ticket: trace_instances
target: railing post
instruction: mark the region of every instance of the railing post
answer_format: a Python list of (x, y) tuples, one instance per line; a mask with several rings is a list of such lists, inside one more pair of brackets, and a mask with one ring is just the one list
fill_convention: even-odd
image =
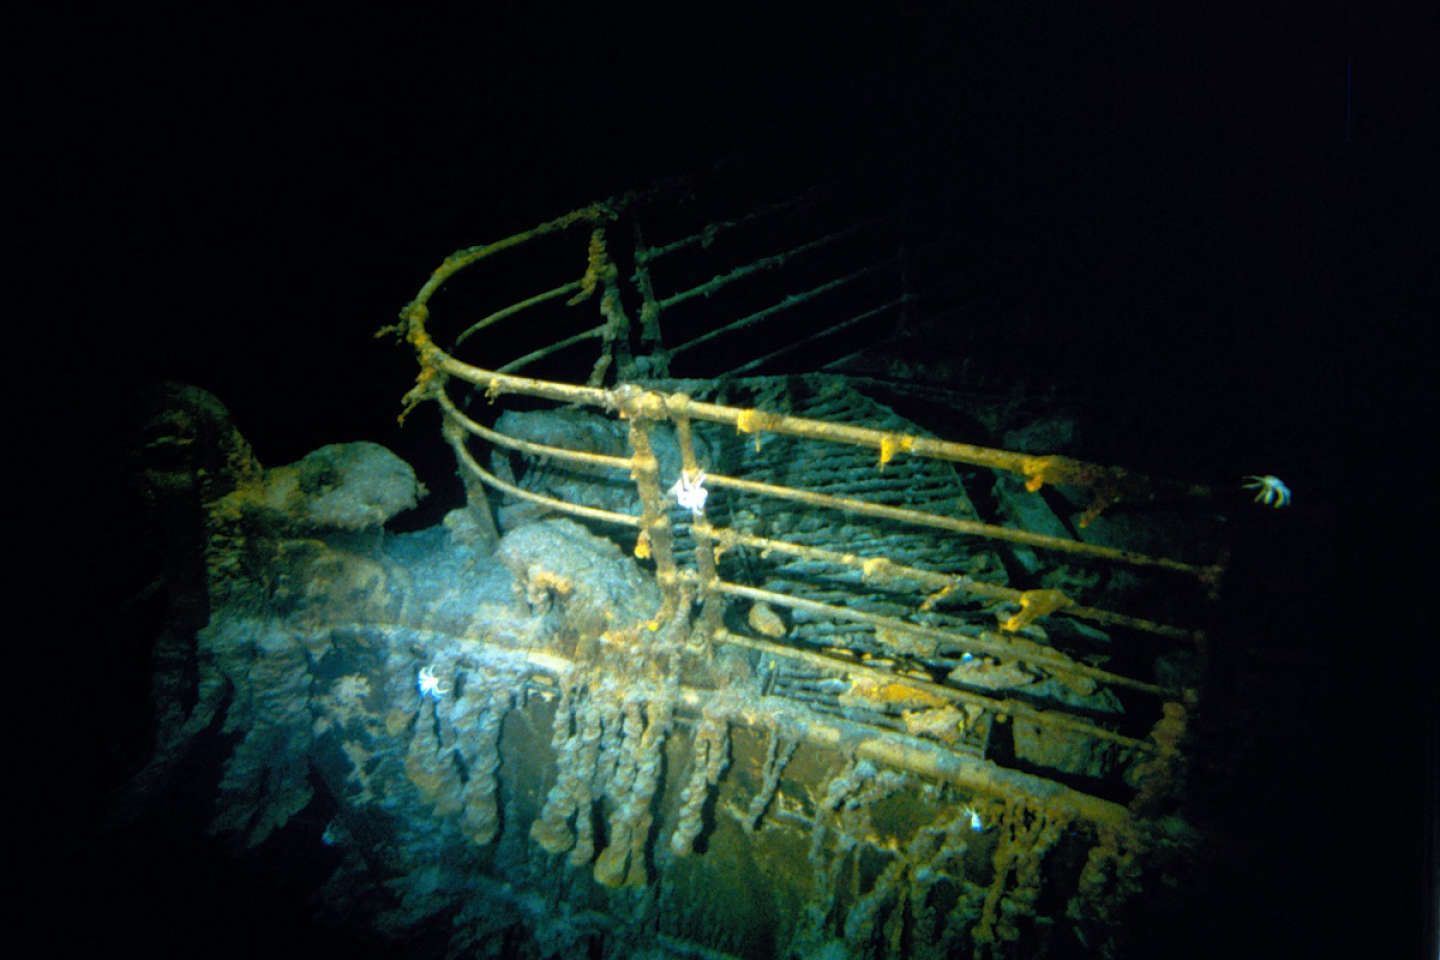
[[(653, 558), (656, 566), (656, 579), (663, 595), (663, 607), (655, 619), (663, 624), (680, 610), (680, 580), (674, 557), (673, 536), (666, 503), (658, 482), (659, 467), (650, 438), (650, 424), (664, 415), (664, 406), (658, 394), (650, 393), (631, 385), (622, 385), (614, 391), (619, 407), (629, 426), (629, 439), (633, 454), (632, 476), (639, 494), (641, 507), (640, 542)], [(637, 543), (637, 553), (642, 549)]]
[[(709, 649), (712, 639), (722, 625), (725, 597), (712, 588), (719, 581), (715, 559), (715, 542), (709, 531), (709, 523), (694, 523), (691, 529), (696, 543), (695, 550), (702, 610), (698, 629), (692, 635), (692, 646)], [(677, 441), (682, 459), (682, 469), (688, 477), (702, 476), (702, 467), (695, 458), (691, 422), (688, 414), (689, 398), (686, 394), (672, 394), (666, 396), (666, 408), (675, 425)]]
[(637, 220), (634, 226), (635, 248), (635, 268), (632, 280), (641, 297), (639, 350), (644, 354), (641, 362), (646, 365), (642, 375), (652, 378), (664, 378), (669, 376), (669, 357), (664, 348), (660, 320), (661, 308), (655, 295), (649, 269), (649, 251), (645, 244), (642, 230)]
[[(479, 537), (480, 544), (487, 553), (494, 550), (499, 540), (499, 534), (489, 505), (484, 483), (470, 471), (462, 468), (457, 471), (464, 487), (466, 498), (468, 519), (472, 522), (472, 533)], [(448, 417), (442, 417), (442, 432), (444, 437), (457, 452), (457, 464), (463, 463), (458, 454), (465, 444), (465, 431)]]

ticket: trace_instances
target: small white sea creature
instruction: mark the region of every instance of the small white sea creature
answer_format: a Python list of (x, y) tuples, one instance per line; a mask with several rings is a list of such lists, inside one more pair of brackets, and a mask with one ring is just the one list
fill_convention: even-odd
[(703, 514), (708, 492), (704, 487), (705, 472), (698, 468), (693, 475), (687, 470), (682, 470), (681, 474), (668, 493), (674, 497), (680, 506), (691, 511), (692, 515), (698, 519)]
[(1253, 475), (1244, 478), (1248, 482), (1242, 485), (1244, 489), (1258, 491), (1253, 501), (1278, 508), (1288, 506), (1291, 500), (1291, 492), (1284, 482), (1274, 475), (1257, 476)]
[(964, 806), (961, 811), (962, 815), (968, 816), (970, 825), (971, 832), (983, 832), (986, 828), (980, 813), (972, 806)]
[(440, 679), (435, 674), (433, 667), (429, 666), (420, 669), (417, 680), (419, 692), (422, 699), (428, 696), (438, 700), (450, 691), (448, 687), (443, 687)]

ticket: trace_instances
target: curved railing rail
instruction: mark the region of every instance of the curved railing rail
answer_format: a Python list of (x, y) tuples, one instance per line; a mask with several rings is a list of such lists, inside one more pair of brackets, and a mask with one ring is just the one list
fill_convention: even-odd
[[(751, 215), (712, 223), (665, 244), (647, 244), (637, 211), (654, 196), (633, 194), (580, 209), (499, 241), (458, 251), (437, 267), (391, 328), (414, 348), (421, 368), (401, 417), (426, 400), (436, 402), (478, 515), (491, 519), (485, 489), (566, 515), (629, 529), (635, 557), (651, 564), (665, 602), (650, 626), (696, 612), (687, 631), (691, 653), (703, 657), (725, 644), (834, 679), (831, 723), (881, 717), (867, 748), (907, 770), (923, 754), (922, 773), (947, 768), (931, 755), (953, 749), (959, 760), (992, 769), (988, 740), (997, 722), (1029, 724), (1059, 736), (1106, 744), (1131, 762), (1169, 771), (1175, 748), (1173, 717), (1195, 698), (1188, 685), (1111, 670), (1046, 642), (1042, 626), (1061, 618), (1170, 645), (1205, 647), (1203, 630), (1087, 603), (1056, 588), (1019, 589), (966, 571), (930, 569), (897, 560), (768, 536), (715, 520), (729, 495), (928, 531), (935, 537), (960, 537), (987, 547), (1016, 544), (1061, 561), (1108, 566), (1191, 584), (1196, 596), (1213, 595), (1224, 561), (1193, 562), (889, 503), (750, 479), (708, 461), (695, 439), (696, 423), (712, 424), (755, 439), (771, 436), (873, 451), (875, 472), (910, 458), (1017, 476), (1035, 497), (1047, 484), (1089, 492), (1082, 527), (1118, 504), (1206, 503), (1211, 491), (1058, 455), (1040, 456), (859, 425), (697, 400), (682, 391), (654, 388), (684, 360), (771, 323), (763, 355), (721, 365), (723, 373), (750, 373), (881, 316), (894, 323), (923, 300), (923, 292), (905, 289), (902, 248), (856, 244), (866, 238), (897, 242), (879, 218), (803, 236), (818, 220), (801, 219), (779, 240), (781, 251), (725, 264), (706, 278), (663, 296), (656, 294), (668, 258), (720, 249), (725, 239), (814, 205), (813, 195), (762, 207)], [(490, 309), (468, 325), (460, 318), (443, 349), (431, 331), (435, 298), (460, 272), (493, 265), (540, 239), (568, 239), (574, 274)], [(481, 423), (473, 409), (479, 398), (523, 397), (586, 407), (624, 422), (629, 455), (537, 443)], [(721, 556), (737, 553), (794, 558), (833, 570), (864, 588), (909, 596), (908, 613), (898, 616), (766, 588), (722, 573)], [(499, 476), (473, 451), (477, 445), (631, 479), (637, 510), (632, 514), (547, 494)], [(1075, 692), (1078, 701), (1101, 687), (1151, 702), (1120, 719), (1085, 706), (1039, 703), (1022, 692), (939, 680), (933, 664), (1015, 664)], [(820, 618), (866, 631), (873, 641), (864, 654), (800, 644), (765, 629), (743, 632), (724, 617), (732, 600), (788, 610), (791, 617)], [(500, 333), (545, 310), (549, 332), (569, 314), (572, 331), (487, 367), (456, 357), (459, 347), (522, 343)], [(1073, 814), (1097, 821), (1122, 822), (1126, 809), (1112, 800), (1051, 784)], [(682, 311), (725, 294), (743, 302), (739, 317), (705, 325)], [(563, 358), (586, 375), (573, 381), (519, 373)], [(680, 461), (666, 472), (655, 452), (655, 432), (662, 427), (674, 435)], [(708, 506), (686, 510), (675, 502), (676, 490), (708, 494)], [(981, 608), (934, 621), (933, 612), (957, 601)], [(803, 316), (818, 322), (776, 333), (773, 320)], [(828, 308), (806, 316), (802, 307), (842, 293)], [(971, 788), (1015, 780), (969, 776)], [(635, 244), (620, 254), (618, 236), (628, 228)], [(953, 724), (936, 742), (935, 721)], [(596, 301), (600, 322), (580, 306)], [(597, 349), (580, 358), (580, 345)]]

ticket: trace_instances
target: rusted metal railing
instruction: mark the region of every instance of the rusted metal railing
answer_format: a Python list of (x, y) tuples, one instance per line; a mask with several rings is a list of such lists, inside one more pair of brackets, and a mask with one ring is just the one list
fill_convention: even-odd
[[(903, 261), (891, 250), (785, 294), (665, 347), (668, 321), (678, 310), (865, 234), (874, 220), (798, 240), (781, 251), (722, 269), (707, 280), (662, 297), (656, 294), (657, 268), (669, 255), (706, 249), (728, 233), (795, 210), (798, 204), (777, 203), (746, 217), (718, 222), (670, 244), (649, 246), (636, 223), (628, 287), (611, 249), (639, 194), (588, 206), (497, 242), (457, 251), (437, 267), (391, 328), (414, 348), (421, 368), (401, 418), (421, 402), (436, 401), (454, 451), (477, 510), (489, 510), (476, 491), (483, 488), (588, 521), (615, 525), (633, 532), (635, 557), (651, 563), (665, 602), (656, 619), (687, 615), (698, 600), (690, 647), (702, 657), (719, 645), (744, 649), (846, 678), (851, 699), (867, 701), (877, 710), (950, 710), (969, 717), (1012, 718), (1063, 734), (1101, 741), (1136, 758), (1158, 753), (1156, 740), (1111, 729), (1101, 718), (942, 683), (902, 664), (939, 656), (1015, 661), (1080, 691), (1111, 687), (1162, 702), (1183, 702), (1190, 692), (1100, 667), (1033, 638), (1032, 627), (1061, 617), (1151, 637), (1158, 643), (1203, 644), (1202, 630), (1079, 602), (1059, 589), (1018, 589), (964, 572), (931, 570), (896, 560), (805, 544), (717, 523), (714, 508), (694, 509), (688, 522), (666, 492), (675, 482), (699, 486), (713, 496), (740, 495), (970, 539), (979, 544), (1024, 546), (1057, 558), (1118, 567), (1213, 588), (1223, 570), (1219, 562), (1192, 562), (877, 501), (749, 479), (702, 460), (694, 435), (696, 422), (713, 424), (756, 439), (764, 435), (872, 450), (877, 473), (906, 457), (1016, 475), (1032, 495), (1049, 485), (1089, 490), (1089, 504), (1078, 521), (1082, 527), (1116, 504), (1169, 500), (1204, 502), (1211, 492), (1203, 486), (1167, 482), (1059, 455), (1040, 456), (859, 425), (697, 400), (684, 392), (649, 386), (672, 373), (676, 359), (694, 355), (820, 298), (846, 291)], [(541, 239), (573, 236), (579, 279), (555, 278), (552, 286), (492, 309), (452, 335), (450, 351), (438, 345), (431, 330), (431, 305), (437, 293), (458, 274)], [(1125, 819), (1124, 807), (904, 732), (868, 728), (861, 737), (875, 758), (926, 775), (944, 775), (980, 790), (1018, 784), (1062, 801), (1072, 814), (1111, 824)], [(536, 443), (486, 426), (465, 410), (465, 394), (495, 403), (508, 396), (580, 405), (626, 422), (629, 456)], [(796, 558), (859, 577), (859, 583), (910, 595), (909, 615), (895, 617), (722, 577), (719, 557), (731, 551)], [(472, 443), (631, 478), (639, 512), (627, 513), (547, 495), (495, 475), (471, 450)], [(723, 610), (730, 600), (777, 606), (801, 615), (851, 624), (895, 645), (896, 664), (882, 668), (857, 657), (726, 628)], [(486, 367), (466, 362), (450, 352), (466, 344), (519, 342), (499, 335), (504, 323), (560, 306), (574, 312), (573, 332)], [(850, 318), (798, 331), (759, 358), (724, 369), (755, 371), (766, 358), (793, 354), (826, 336), (915, 302), (898, 277), (889, 294), (850, 306)], [(518, 373), (587, 344), (599, 347), (583, 383)], [(924, 622), (938, 604), (959, 598), (1015, 610), (1008, 616)], [(674, 432), (680, 458), (679, 475), (663, 475), (653, 436), (661, 425)], [(857, 737), (853, 722), (829, 717), (811, 724), (816, 743)], [(752, 712), (782, 709), (773, 695), (749, 707)], [(579, 307), (599, 296), (600, 324)], [(630, 321), (626, 300), (639, 303), (639, 324)], [(687, 540), (694, 544), (687, 558), (679, 548)]]

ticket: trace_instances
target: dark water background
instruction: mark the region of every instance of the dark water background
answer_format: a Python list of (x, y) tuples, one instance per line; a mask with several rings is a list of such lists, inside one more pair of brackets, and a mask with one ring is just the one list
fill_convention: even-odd
[(1234, 844), (1201, 881), (1190, 914), (1156, 920), (1154, 955), (1300, 955), (1341, 942), (1407, 957), (1419, 942), (1422, 826), (1419, 745), (1434, 716), (1419, 707), (1432, 632), (1411, 547), (1433, 484), (1419, 464), (1432, 446), (1433, 226), (1422, 216), (1434, 109), (1415, 40), (1323, 4), (1292, 17), (1214, 12), (1050, 11), (989, 2), (942, 14), (915, 3), (876, 3), (867, 13), (747, 14), (725, 7), (643, 21), (601, 8), (586, 14), (274, 14), (186, 7), (77, 13), (38, 25), (18, 83), (23, 101), (13, 140), (35, 165), (15, 222), (44, 263), (30, 278), (44, 305), (11, 321), (42, 336), (15, 359), (65, 395), (33, 389), (25, 411), (57, 402), (68, 417), (42, 432), (58, 449), (56, 492), (82, 516), (86, 549), (64, 551), (65, 580), (88, 599), (61, 627), (67, 670), (64, 749), (43, 748), (64, 772), (32, 788), (65, 837), (27, 889), (65, 907), (81, 942), (236, 957), (275, 952), (367, 956), (375, 947), (310, 929), (304, 897), (330, 865), (282, 848), (238, 863), (201, 837), (207, 784), (122, 835), (90, 833), (109, 795), (146, 756), (145, 625), (109, 613), (144, 583), (129, 550), (144, 533), (123, 490), (124, 409), (133, 388), (162, 377), (197, 383), (219, 395), (266, 465), (292, 461), (322, 443), (368, 438), (386, 444), (441, 486), (451, 470), (433, 429), (395, 427), (396, 403), (414, 375), (408, 355), (373, 337), (450, 249), (497, 238), (617, 190), (698, 167), (730, 151), (800, 163), (881, 152), (904, 159), (911, 190), (985, 240), (998, 304), (1059, 345), (1056, 374), (1088, 385), (1089, 413), (1108, 439), (1093, 458), (1216, 482), (1254, 471), (1279, 473), (1297, 492), (1292, 513), (1263, 517), (1243, 533), (1230, 602), (1237, 632), (1262, 647), (1314, 649), (1308, 664), (1271, 670), (1250, 701), (1242, 674), (1218, 729), (1254, 734), (1220, 753), (1211, 803)]

